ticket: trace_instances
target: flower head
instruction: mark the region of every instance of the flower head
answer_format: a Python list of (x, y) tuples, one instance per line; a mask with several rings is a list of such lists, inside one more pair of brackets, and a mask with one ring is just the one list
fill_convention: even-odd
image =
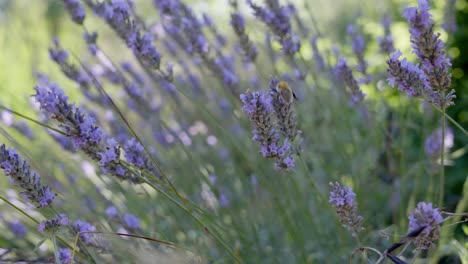
[(27, 199), (36, 205), (38, 208), (45, 207), (52, 203), (55, 195), (49, 187), (42, 185), (40, 175), (31, 168), (27, 161), (23, 160), (13, 149), (6, 149), (5, 145), (0, 146), (0, 147), (0, 168), (2, 168), (6, 176), (9, 176), (14, 185), (19, 186), (22, 190), (21, 194)]
[(441, 214), (439, 209), (433, 207), (432, 203), (419, 202), (414, 210), (410, 213), (409, 218), (409, 229), (414, 230), (419, 228), (424, 227), (424, 229), (415, 239), (415, 244), (421, 249), (427, 249), (431, 247), (435, 241), (439, 238), (440, 228), (439, 224), (444, 220)]
[(66, 9), (70, 15), (73, 21), (78, 24), (82, 24), (85, 18), (85, 10), (79, 0), (64, 0), (64, 4)]
[(59, 251), (59, 258), (61, 263), (64, 264), (71, 264), (72, 262), (72, 251), (68, 248), (60, 248)]
[(358, 231), (359, 232), (365, 229), (361, 227), (361, 225), (363, 218), (358, 215), (357, 208), (356, 195), (350, 187), (343, 187), (337, 182), (334, 183), (331, 183), (332, 189), (330, 192), (329, 201), (333, 207), (335, 207), (339, 219), (343, 226), (351, 232), (352, 236), (356, 236)]
[(54, 218), (48, 219), (41, 222), (39, 224), (37, 228), (39, 232), (40, 232), (47, 235), (55, 235), (61, 227), (66, 226), (69, 224), (69, 220), (67, 216), (64, 214), (59, 214)]
[(351, 103), (354, 105), (363, 100), (365, 96), (365, 95), (361, 90), (357, 81), (354, 77), (351, 68), (349, 68), (346, 61), (343, 57), (339, 57), (338, 63), (336, 64), (335, 69), (335, 75), (336, 75), (338, 79), (342, 80), (346, 86), (350, 89), (351, 99)]
[[(426, 138), (425, 143), (425, 151), (427, 155), (432, 157), (438, 154), (442, 150), (447, 151), (454, 146), (454, 135), (453, 131), (450, 127), (446, 127), (445, 133), (444, 140), (442, 140), (442, 128), (438, 128), (430, 135)], [(442, 141), (444, 141), (444, 146), (442, 146)]]
[(80, 240), (86, 244), (94, 244), (95, 242), (94, 235), (92, 232), (96, 231), (96, 227), (89, 223), (85, 221), (80, 220), (76, 220), (73, 224), (72, 226), (74, 231), (80, 234), (79, 235)]

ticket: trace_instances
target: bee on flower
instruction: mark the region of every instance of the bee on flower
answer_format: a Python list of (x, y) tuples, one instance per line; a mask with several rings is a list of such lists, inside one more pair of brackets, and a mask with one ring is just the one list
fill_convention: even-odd
[(291, 104), (294, 100), (295, 99), (297, 100), (296, 94), (294, 92), (286, 81), (279, 81), (276, 86), (276, 91), (282, 98), (286, 103)]

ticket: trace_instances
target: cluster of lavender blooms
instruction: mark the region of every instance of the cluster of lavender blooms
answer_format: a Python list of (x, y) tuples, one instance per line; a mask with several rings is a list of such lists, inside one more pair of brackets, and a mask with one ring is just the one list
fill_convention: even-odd
[[(276, 77), (270, 77), (270, 89), (269, 93), (262, 91), (248, 92), (240, 96), (243, 105), (242, 109), (249, 118), (253, 127), (253, 140), (260, 144), (261, 149), (261, 153), (264, 158), (271, 158), (276, 160), (275, 166), (279, 169), (283, 169), (287, 170), (291, 169), (296, 165), (293, 156), (295, 146), (292, 144), (298, 134), (296, 115), (293, 106), (293, 95), (291, 90), (285, 89), (279, 91), (278, 85), (288, 85), (285, 83), (281, 84)], [(283, 137), (282, 144), (280, 138)]]
[(266, 24), (269, 28), (278, 38), (282, 46), (282, 51), (286, 54), (292, 56), (300, 50), (300, 42), (298, 37), (293, 34), (292, 29), (290, 18), (296, 11), (293, 5), (284, 6), (280, 5), (279, 0), (270, 0), (266, 1), (266, 8), (255, 4), (250, 0), (247, 1), (253, 10), (256, 17)]
[(140, 62), (150, 69), (159, 69), (161, 62), (161, 55), (153, 44), (153, 36), (149, 33), (144, 31), (144, 26), (139, 19), (133, 15), (133, 5), (131, 2), (114, 0), (107, 2), (95, 2), (92, 0), (86, 0), (85, 3), (98, 15), (104, 19), (107, 23), (127, 45), (133, 52)]
[[(97, 33), (85, 32), (84, 36), (91, 54), (101, 63), (100, 74), (84, 65), (78, 67), (72, 63), (66, 51), (55, 38), (49, 54), (67, 77), (79, 85), (81, 92), (92, 102), (101, 107), (108, 107), (110, 102), (101, 92), (99, 76), (112, 84), (123, 86), (130, 109), (147, 123), (160, 123), (154, 121), (160, 106), (149, 103), (154, 99), (145, 96), (155, 91), (144, 90), (147, 76), (152, 81), (150, 90), (159, 83), (163, 91), (168, 92), (176, 104), (182, 107), (177, 91), (183, 87), (176, 87), (175, 81), (192, 86), (195, 95), (203, 93), (200, 79), (192, 70), (191, 63), (204, 74), (203, 66), (237, 97), (241, 88), (243, 73), (253, 73), (252, 82), (260, 87), (259, 75), (249, 71), (257, 61), (260, 51), (248, 35), (244, 18), (237, 10), (231, 14), (231, 23), (238, 40), (233, 56), (224, 52), (230, 45), (210, 17), (203, 15), (203, 20), (199, 19), (189, 6), (178, 0), (153, 0), (160, 14), (161, 22), (149, 28), (138, 15), (131, 0), (62, 0), (74, 23), (82, 25), (86, 16), (82, 1), (108, 24), (132, 51), (144, 75), (130, 63), (123, 63), (119, 69), (97, 44)], [(57, 85), (40, 76), (39, 84), (35, 88), (37, 101), (50, 118), (57, 122), (65, 135), (52, 134), (60, 143), (65, 137), (72, 146), (63, 142), (63, 146), (70, 150), (79, 149), (100, 165), (104, 172), (131, 183), (142, 183), (147, 174), (157, 175), (161, 173), (157, 165), (151, 161), (139, 139), (129, 137), (127, 128), (117, 118), (109, 121), (114, 137), (109, 137), (99, 125), (98, 117), (68, 102), (68, 98)], [(259, 144), (262, 157), (275, 160), (276, 169), (290, 170), (295, 167), (294, 155), (300, 153), (297, 139), (301, 133), (298, 129), (293, 93), (285, 83), (272, 76), (268, 91), (262, 90), (241, 94), (242, 109), (250, 120), (253, 128), (253, 140)], [(433, 24), (423, 25), (422, 20), (431, 20), (424, 2), (420, 1), (420, 10), (408, 9), (405, 15), (415, 28), (419, 28), (420, 33), (412, 29), (412, 41), (415, 49), (422, 49), (418, 55), (422, 63), (422, 67), (400, 59), (401, 53), (393, 53), (388, 63), (394, 76), (389, 81), (412, 96), (427, 96), (434, 104), (446, 106), (435, 92), (447, 90), (450, 85), (448, 70), (450, 62), (444, 59), (443, 44), (432, 31)], [(297, 14), (294, 5), (281, 6), (278, 0), (265, 0), (265, 7), (257, 5), (248, 0), (248, 4), (258, 19), (265, 23), (281, 45), (283, 54), (291, 60), (297, 79), (307, 84), (304, 75), (294, 61), (294, 57), (301, 49), (299, 38), (294, 35), (291, 18)], [(48, 187), (42, 186), (38, 175), (12, 151), (6, 151), (2, 145), (0, 156), (0, 166), (11, 179), (28, 193), (24, 195), (40, 207), (48, 206), (55, 196)], [(364, 75), (364, 80), (356, 79), (344, 58), (340, 57), (335, 68), (336, 76), (346, 84), (353, 106), (363, 101), (365, 96), (358, 85), (373, 81), (368, 74), (368, 65), (364, 58), (366, 44), (362, 35), (351, 25), (348, 30), (352, 40), (352, 49), (358, 61), (357, 70), (359, 76)], [(356, 195), (351, 188), (332, 182), (329, 201), (336, 210), (341, 223), (355, 238), (362, 229), (363, 217), (358, 214)], [(420, 203), (410, 216), (410, 230), (417, 230), (415, 244), (422, 249), (430, 247), (438, 237), (442, 220), (439, 210), (426, 203)], [(96, 233), (96, 226), (86, 221), (78, 220), (69, 225), (79, 238), (79, 249), (86, 254), (85, 246), (104, 248)], [(132, 214), (119, 212), (116, 207), (110, 206), (105, 211), (109, 221), (119, 225), (119, 232), (143, 232), (140, 218)], [(213, 187), (203, 183), (201, 195), (210, 208), (217, 206), (227, 207), (231, 205), (226, 192), (219, 191), (219, 197), (212, 191)], [(64, 214), (39, 223), (38, 231), (48, 234), (54, 234), (70, 222)], [(394, 51), (389, 20), (383, 19), (385, 34), (379, 41), (382, 52), (389, 53)], [(326, 63), (317, 46), (317, 35), (309, 41), (318, 70), (325, 71)], [(164, 46), (181, 69), (168, 62), (163, 70), (160, 49), (155, 46), (156, 40)], [(434, 134), (431, 143), (426, 143), (426, 151), (433, 152), (441, 149), (440, 134)], [(72, 263), (71, 250), (60, 248), (58, 255), (62, 263)], [(210, 91), (208, 98), (221, 98), (223, 112), (230, 112), (233, 108), (227, 100)], [(236, 73), (235, 56), (242, 49), (242, 63), (248, 70)], [(150, 127), (155, 138), (160, 139), (163, 131), (160, 125), (146, 124), (145, 128)], [(431, 58), (427, 50), (421, 48), (423, 41), (432, 41), (434, 53)], [(267, 44), (273, 62), (277, 56), (267, 33)], [(23, 170), (12, 170), (12, 155)], [(251, 184), (257, 188), (257, 178), (253, 175)], [(210, 176), (211, 184), (216, 188), (214, 176)], [(184, 74), (173, 76), (177, 70), (182, 70)], [(98, 95), (92, 92), (93, 86), (99, 90)], [(214, 36), (216, 41), (210, 42), (209, 35)], [(449, 93), (446, 97), (451, 99), (455, 96)], [(161, 145), (170, 141), (160, 140)], [(178, 136), (175, 131), (172, 141)], [(175, 120), (182, 123), (186, 120)]]
[(126, 214), (121, 215), (118, 210), (115, 206), (109, 206), (105, 211), (106, 215), (110, 218), (109, 219), (116, 222), (120, 225), (124, 226), (125, 229), (129, 231), (135, 231), (140, 230), (140, 219), (134, 215), (129, 213), (124, 213)]
[(410, 97), (423, 97), (431, 103), (441, 108), (445, 108), (452, 105), (455, 97), (454, 90), (450, 91), (451, 75), (449, 72), (451, 63), (445, 51), (445, 45), (440, 39), (440, 33), (434, 33), (434, 23), (429, 12), (430, 7), (427, 0), (419, 0), (419, 7), (409, 7), (405, 10), (404, 15), (410, 26), (410, 32), (413, 51), (417, 56), (421, 64), (419, 65), (409, 62), (405, 59), (400, 60), (401, 52), (397, 51), (391, 55), (387, 62), (388, 66), (389, 82), (390, 86), (397, 86), (399, 90), (404, 92)]
[(28, 200), (34, 204), (39, 208), (49, 206), (56, 196), (49, 187), (42, 184), (40, 175), (36, 171), (32, 170), (28, 162), (24, 160), (12, 149), (7, 149), (5, 145), (1, 145), (0, 148), (0, 168), (2, 168), (6, 176), (9, 176), (10, 180), (13, 184), (18, 186), (22, 189), (21, 194)]
[(395, 48), (394, 47), (393, 41), (393, 37), (390, 30), (391, 22), (392, 22), (390, 18), (386, 15), (382, 20), (381, 23), (384, 29), (384, 35), (377, 38), (379, 39), (377, 39), (380, 49), (381, 53), (385, 54), (389, 54), (394, 52)]
[(246, 32), (245, 25), (245, 21), (241, 14), (237, 13), (233, 13), (232, 15), (231, 13), (231, 24), (235, 32), (239, 39), (240, 44), (244, 53), (244, 60), (247, 62), (255, 62), (258, 52), (256, 47), (251, 41), (249, 37)]
[[(98, 127), (94, 118), (86, 114), (79, 108), (68, 102), (68, 98), (58, 86), (57, 84), (50, 82), (43, 77), (35, 88), (36, 92), (35, 97), (41, 108), (49, 114), (51, 118), (57, 121), (67, 137), (71, 138), (75, 146), (101, 165), (102, 170), (117, 177), (122, 180), (126, 180), (135, 183), (142, 183), (141, 175), (136, 175), (124, 167), (120, 155), (121, 150), (115, 139), (106, 136), (102, 129)], [(142, 146), (134, 140), (131, 140), (125, 145), (126, 155), (130, 163), (135, 162), (135, 166), (143, 168), (148, 164), (147, 158), (143, 158), (145, 154)]]
[(59, 259), (62, 264), (71, 264), (72, 262), (72, 251), (70, 249), (66, 248), (62, 248), (60, 249), (59, 250)]
[(434, 157), (438, 155), (441, 151), (445, 151), (445, 152), (449, 150), (453, 147), (454, 143), (454, 133), (452, 128), (446, 126), (445, 131), (444, 140), (443, 137), (443, 132), (442, 128), (438, 128), (426, 138), (425, 143), (425, 150), (426, 154), (430, 157)]
[(345, 85), (349, 88), (350, 94), (351, 99), (350, 100), (351, 105), (355, 105), (364, 100), (365, 95), (360, 88), (358, 81), (357, 81), (353, 75), (352, 69), (348, 66), (345, 58), (341, 57), (339, 57), (338, 61), (335, 67), (335, 74), (338, 79), (342, 80)]
[(358, 61), (357, 70), (365, 76), (364, 83), (367, 83), (371, 81), (371, 77), (370, 76), (369, 77), (367, 72), (368, 64), (364, 57), (364, 53), (366, 49), (366, 43), (363, 36), (354, 25), (350, 24), (347, 28), (347, 32), (351, 39), (351, 45), (353, 52), (355, 55)]
[(80, 0), (64, 0), (64, 5), (68, 12), (71, 16), (71, 18), (74, 22), (78, 24), (82, 24), (84, 20), (86, 15), (84, 7), (83, 7), (79, 1)]
[(60, 214), (55, 217), (50, 219), (47, 219), (39, 223), (38, 228), (37, 226), (38, 231), (49, 236), (53, 236), (56, 235), (59, 230), (65, 226), (69, 226), (69, 221), (68, 217), (64, 214)]
[(409, 230), (416, 230), (420, 228), (424, 228), (420, 234), (414, 239), (414, 244), (421, 250), (430, 248), (433, 244), (433, 243), (439, 239), (440, 229), (440, 225), (443, 220), (440, 210), (437, 208), (433, 207), (432, 203), (419, 202), (414, 210), (410, 213), (409, 218)]
[(356, 237), (358, 233), (364, 230), (362, 226), (363, 217), (358, 214), (358, 209), (356, 199), (356, 195), (350, 187), (341, 186), (338, 182), (330, 183), (332, 187), (329, 196), (329, 201), (336, 210), (337, 215), (340, 221), (345, 228), (350, 231), (352, 236)]

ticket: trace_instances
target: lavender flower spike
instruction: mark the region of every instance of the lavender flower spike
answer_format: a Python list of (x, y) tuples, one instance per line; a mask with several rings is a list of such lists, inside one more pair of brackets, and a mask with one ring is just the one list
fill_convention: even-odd
[(350, 231), (353, 237), (357, 236), (357, 233), (365, 229), (361, 227), (361, 225), (363, 218), (357, 214), (357, 203), (355, 199), (356, 195), (350, 187), (343, 187), (337, 182), (329, 184), (333, 187), (330, 193), (329, 201), (335, 209), (340, 221), (345, 228)]
[(81, 4), (79, 0), (63, 0), (64, 4), (66, 9), (70, 15), (73, 21), (78, 24), (82, 24), (85, 18), (85, 10), (83, 6)]
[(293, 107), (293, 102), (294, 100), (292, 92), (288, 86), (285, 82), (281, 82), (275, 77), (271, 77), (269, 85), (270, 89), (270, 95), (272, 99), (272, 105), (278, 121), (277, 124), (281, 133), (292, 142), (295, 138), (298, 132), (296, 126), (297, 128), (297, 121), (296, 114)]
[(433, 207), (432, 203), (419, 202), (416, 207), (409, 216), (409, 230), (415, 230), (422, 227), (425, 227), (423, 231), (415, 238), (415, 242), (416, 246), (420, 249), (427, 249), (431, 247), (435, 241), (439, 238), (440, 228), (439, 224), (444, 220), (441, 214), (439, 209)]
[(247, 62), (254, 62), (256, 58), (258, 53), (257, 49), (254, 44), (253, 44), (249, 38), (249, 37), (245, 31), (245, 22), (243, 17), (238, 13), (234, 13), (232, 14), (231, 15), (231, 24), (234, 30), (240, 41), (240, 44), (244, 53), (244, 60)]
[(263, 92), (258, 91), (254, 92), (247, 91), (249, 92), (240, 95), (240, 99), (244, 105), (242, 108), (245, 113), (250, 119), (252, 123), (254, 136), (253, 140), (259, 143), (261, 147), (261, 152), (263, 157), (269, 158), (278, 157), (278, 142), (279, 138), (275, 131), (273, 122), (271, 118), (272, 112), (271, 98), (270, 98)]
[(437, 128), (425, 141), (425, 151), (428, 156), (433, 157), (437, 156), (437, 155), (443, 148), (443, 151), (447, 151), (454, 146), (454, 135), (453, 131), (450, 127), (446, 127), (445, 133), (444, 146), (442, 146), (442, 128)]
[(336, 64), (335, 69), (335, 73), (338, 79), (341, 79), (348, 88), (350, 89), (351, 93), (351, 103), (354, 105), (363, 100), (365, 96), (365, 95), (361, 90), (357, 81), (354, 77), (352, 73), (352, 71), (348, 66), (345, 59), (343, 57), (339, 57), (338, 63)]
[(120, 149), (116, 141), (106, 136), (102, 130), (96, 124), (95, 119), (81, 111), (81, 109), (72, 104), (68, 103), (68, 99), (60, 88), (55, 84), (43, 79), (41, 83), (35, 87), (37, 93), (35, 96), (40, 105), (40, 108), (49, 113), (51, 117), (59, 122), (60, 126), (68, 136), (72, 139), (75, 146), (82, 150), (95, 161), (99, 162), (103, 171), (111, 174), (122, 180), (126, 180), (135, 183), (141, 183), (141, 179), (124, 168), (120, 161)]
[(388, 81), (391, 86), (397, 86), (399, 91), (405, 92), (408, 97), (420, 96), (430, 91), (429, 83), (427, 81), (426, 75), (419, 68), (419, 67), (411, 62), (408, 62), (406, 59), (400, 60), (401, 53), (402, 52), (398, 51), (390, 55), (390, 58), (386, 61), (389, 67), (387, 71), (389, 75)]
[(453, 104), (453, 90), (446, 95), (451, 83), (451, 74), (449, 74), (451, 63), (445, 51), (445, 45), (440, 39), (440, 34), (433, 31), (434, 23), (429, 12), (430, 7), (427, 0), (419, 0), (419, 8), (414, 7), (410, 7), (406, 9), (403, 15), (407, 20), (409, 24), (413, 52), (417, 55), (421, 62), (421, 68), (426, 75), (431, 88), (431, 92), (428, 99), (440, 107), (446, 107)]
[(69, 220), (67, 216), (64, 214), (60, 214), (55, 217), (54, 218), (43, 221), (37, 227), (38, 231), (47, 235), (55, 235), (62, 226), (66, 226), (69, 224)]
[(390, 28), (391, 22), (390, 18), (386, 15), (385, 15), (381, 22), (382, 25), (384, 29), (384, 35), (379, 37), (378, 36), (378, 41), (380, 49), (380, 51), (384, 54), (388, 54), (393, 52), (394, 51), (393, 38), (391, 34)]
[(42, 185), (40, 176), (35, 171), (31, 169), (30, 165), (17, 154), (14, 150), (8, 149), (3, 144), (0, 148), (0, 168), (2, 168), (5, 174), (10, 177), (11, 182), (23, 189), (22, 193), (24, 197), (33, 203), (39, 208), (49, 206), (55, 197), (55, 195), (49, 187)]

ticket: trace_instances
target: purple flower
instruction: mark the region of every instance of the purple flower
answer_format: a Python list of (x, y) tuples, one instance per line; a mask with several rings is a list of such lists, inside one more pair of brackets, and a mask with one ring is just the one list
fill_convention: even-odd
[(401, 53), (402, 52), (398, 51), (390, 55), (390, 58), (386, 61), (389, 67), (387, 71), (389, 75), (388, 81), (390, 86), (397, 86), (399, 91), (405, 92), (408, 97), (419, 96), (424, 94), (430, 90), (429, 84), (426, 79), (426, 76), (423, 71), (420, 70), (419, 67), (411, 62), (408, 62), (406, 59), (400, 60)]
[(442, 150), (447, 151), (454, 146), (454, 135), (453, 130), (449, 127), (447, 127), (445, 131), (444, 146), (443, 148), (442, 145), (442, 128), (440, 128), (436, 129), (433, 133), (426, 138), (425, 143), (425, 151), (427, 155), (432, 157), (437, 155)]
[(358, 63), (357, 70), (365, 75), (367, 75), (367, 73), (366, 73), (368, 65), (364, 57), (364, 53), (366, 48), (366, 44), (364, 38), (360, 32), (352, 25), (350, 24), (347, 28), (347, 32), (351, 39), (351, 46), (353, 51), (356, 56)]
[(271, 99), (265, 92), (248, 92), (239, 96), (243, 104), (242, 110), (250, 119), (252, 123), (254, 136), (253, 140), (259, 143), (261, 147), (261, 152), (263, 157), (276, 157), (278, 149), (277, 142), (278, 144), (278, 136), (274, 129), (274, 124), (271, 118), (272, 112), (272, 104)]
[(357, 208), (356, 195), (350, 187), (343, 187), (337, 182), (334, 183), (330, 183), (332, 189), (330, 192), (329, 201), (336, 210), (336, 212), (340, 221), (345, 228), (350, 231), (353, 237), (359, 232), (365, 229), (360, 226), (361, 225), (363, 218), (358, 215)]
[(90, 232), (92, 232), (96, 231), (96, 227), (89, 223), (85, 221), (80, 220), (76, 220), (72, 225), (73, 229), (76, 233), (80, 233), (79, 237), (82, 242), (86, 244), (95, 244), (95, 241), (94, 234)]
[(159, 69), (161, 60), (161, 56), (154, 45), (152, 37), (148, 32), (144, 32), (138, 29), (144, 28), (139, 19), (134, 18), (132, 14), (131, 6), (127, 0), (112, 0), (110, 3), (106, 2), (95, 3), (87, 0), (87, 4), (100, 16), (106, 20), (106, 21), (119, 36), (122, 39), (126, 42), (128, 47), (131, 48), (135, 56), (147, 67), (155, 69)]
[(405, 11), (403, 16), (407, 19), (410, 29), (411, 40), (413, 51), (418, 57), (421, 62), (421, 68), (425, 75), (431, 91), (428, 95), (428, 100), (442, 108), (448, 107), (453, 104), (454, 94), (453, 90), (447, 93), (451, 83), (451, 74), (449, 74), (451, 63), (445, 51), (445, 45), (440, 38), (440, 34), (433, 33), (434, 23), (429, 12), (430, 7), (427, 0), (419, 0), (419, 8), (413, 7), (408, 7)]
[(297, 129), (297, 121), (296, 114), (293, 107), (294, 95), (292, 91), (285, 82), (281, 82), (275, 77), (271, 77), (269, 83), (270, 90), (269, 94), (271, 98), (271, 103), (277, 119), (278, 120), (277, 125), (279, 127), (279, 131), (290, 141), (293, 142), (298, 132)]
[(39, 232), (44, 233), (42, 234), (52, 235), (56, 234), (59, 229), (63, 226), (67, 226), (69, 224), (69, 220), (67, 216), (64, 214), (60, 214), (54, 218), (48, 219), (41, 222), (39, 224), (37, 228)]
[(124, 145), (125, 155), (126, 160), (131, 163), (140, 168), (144, 167), (146, 163), (146, 154), (143, 147), (136, 139), (137, 138), (132, 138)]
[(31, 169), (30, 165), (24, 160), (12, 149), (6, 149), (5, 144), (0, 147), (0, 166), (4, 171), (5, 175), (9, 176), (14, 185), (18, 186), (23, 190), (21, 193), (24, 197), (36, 205), (38, 208), (45, 207), (52, 203), (55, 195), (49, 187), (42, 185), (40, 176), (35, 171)]
[(350, 89), (351, 93), (351, 102), (354, 106), (355, 105), (364, 99), (365, 95), (361, 90), (358, 83), (354, 77), (352, 73), (352, 71), (348, 66), (346, 61), (343, 57), (339, 57), (338, 63), (336, 64), (335, 69), (335, 73), (338, 79), (342, 80), (346, 86)]
[(414, 241), (419, 249), (427, 249), (431, 247), (435, 241), (439, 238), (440, 228), (439, 224), (442, 223), (443, 219), (439, 209), (433, 207), (432, 203), (419, 202), (414, 210), (410, 213), (409, 218), (409, 230), (415, 230), (424, 227), (424, 230), (416, 237)]
[(278, 37), (281, 44), (283, 53), (293, 56), (300, 48), (300, 43), (298, 39), (293, 38), (292, 28), (290, 20), (290, 16), (295, 11), (289, 6), (280, 6), (278, 2), (274, 1), (267, 1), (268, 8), (262, 7), (255, 4), (250, 0), (247, 1), (247, 2), (253, 10), (256, 17), (266, 24), (271, 31)]
[(107, 148), (105, 151), (98, 153), (101, 155), (100, 164), (105, 167), (107, 164), (112, 163), (118, 162), (119, 158), (119, 152), (117, 143), (113, 138), (109, 138), (108, 140), (107, 138)]
[(391, 34), (390, 28), (391, 22), (390, 18), (386, 15), (385, 15), (381, 22), (381, 23), (384, 28), (384, 35), (378, 37), (378, 41), (380, 49), (380, 51), (384, 54), (388, 54), (394, 52), (393, 38)]
[(82, 24), (85, 18), (85, 10), (83, 6), (81, 4), (79, 0), (63, 0), (66, 9), (70, 15), (73, 21), (78, 24)]
[(70, 249), (66, 248), (60, 248), (59, 251), (59, 258), (61, 263), (64, 264), (71, 264), (72, 262), (72, 251)]
[(127, 42), (129, 46), (137, 57), (142, 58), (146, 62), (147, 66), (158, 69), (160, 65), (161, 59), (161, 55), (153, 44), (153, 38), (149, 33), (145, 33), (142, 37), (138, 32), (133, 32), (128, 38)]
[(325, 62), (325, 61), (317, 46), (317, 44), (318, 36), (315, 36), (311, 38), (310, 42), (313, 52), (313, 56), (315, 63), (316, 66), (318, 70), (323, 71), (326, 69)]
[(40, 103), (40, 108), (46, 110), (51, 116), (51, 117), (59, 122), (60, 127), (64, 129), (67, 136), (71, 138), (76, 146), (82, 150), (95, 161), (99, 162), (103, 171), (116, 176), (120, 179), (129, 181), (133, 183), (140, 183), (141, 179), (125, 169), (120, 163), (120, 150), (116, 141), (106, 136), (102, 130), (96, 124), (95, 119), (81, 111), (81, 109), (72, 104), (68, 103), (67, 98), (61, 89), (55, 84), (44, 81), (35, 87), (37, 92), (36, 99)]
[(254, 62), (256, 58), (258, 53), (257, 49), (253, 43), (251, 41), (249, 37), (245, 31), (245, 22), (242, 16), (238, 13), (234, 13), (232, 14), (231, 15), (231, 24), (239, 40), (242, 50), (244, 54), (244, 61), (249, 62)]
[(137, 230), (140, 228), (140, 220), (135, 216), (131, 214), (127, 213), (125, 215), (124, 213), (123, 219), (125, 226), (130, 229)]
[(106, 215), (110, 218), (117, 218), (118, 216), (118, 211), (116, 207), (115, 206), (112, 206), (108, 207), (105, 211)]
[(22, 222), (21, 222), (17, 220), (8, 223), (8, 226), (10, 230), (16, 237), (20, 239), (24, 238), (27, 232), (27, 229)]

